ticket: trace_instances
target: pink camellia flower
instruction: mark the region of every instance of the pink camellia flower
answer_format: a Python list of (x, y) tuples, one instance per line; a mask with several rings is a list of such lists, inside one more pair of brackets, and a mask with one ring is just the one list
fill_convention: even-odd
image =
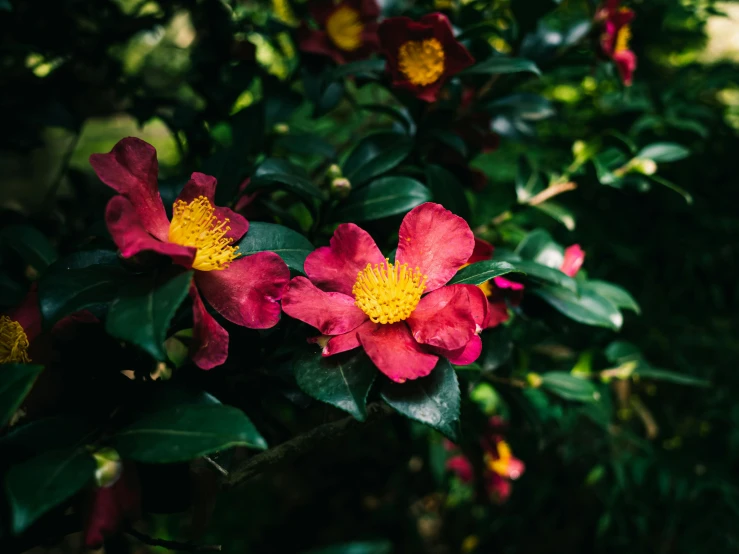
[(600, 38), (600, 44), (604, 54), (615, 62), (622, 81), (627, 86), (631, 86), (633, 79), (633, 74), (637, 65), (637, 56), (629, 47), (631, 35), (630, 23), (635, 17), (634, 11), (625, 7), (619, 7), (619, 0), (607, 0), (596, 13), (596, 21), (601, 23), (603, 27)]
[(313, 340), (323, 347), (323, 356), (329, 356), (361, 346), (381, 372), (397, 383), (429, 375), (441, 355), (457, 365), (466, 365), (477, 359), (481, 350), (480, 332), (487, 316), (487, 302), (479, 288), (472, 285), (445, 285), (468, 259), (474, 248), (474, 237), (466, 221), (435, 203), (425, 203), (410, 211), (403, 219), (399, 233), (399, 243), (394, 264), (385, 258), (369, 234), (354, 224), (342, 224), (335, 231), (329, 246), (319, 248), (308, 256), (304, 266), (307, 277), (296, 277), (291, 281), (282, 303), (285, 313), (318, 329), (323, 335)]
[(193, 173), (174, 203), (172, 221), (168, 220), (158, 189), (158, 163), (154, 147), (138, 138), (128, 137), (118, 142), (108, 154), (91, 154), (90, 163), (100, 179), (118, 193), (108, 203), (105, 216), (108, 229), (124, 259), (149, 250), (170, 257), (174, 263), (195, 271), (195, 280), (189, 292), (193, 302), (194, 363), (203, 369), (209, 369), (225, 362), (228, 350), (228, 334), (206, 310), (200, 294), (227, 320), (249, 328), (262, 329), (272, 327), (279, 321), (280, 313), (279, 301), (289, 280), (289, 270), (277, 253), (261, 252), (245, 257), (238, 257), (238, 247), (231, 245), (247, 232), (248, 221), (228, 208), (214, 206), (216, 178), (200, 173)]
[(319, 28), (314, 30), (303, 23), (297, 35), (300, 50), (307, 52), (329, 56), (338, 64), (367, 58), (380, 47), (377, 33), (380, 10), (375, 0), (346, 0), (336, 3), (331, 0), (314, 0), (308, 4), (309, 11)]

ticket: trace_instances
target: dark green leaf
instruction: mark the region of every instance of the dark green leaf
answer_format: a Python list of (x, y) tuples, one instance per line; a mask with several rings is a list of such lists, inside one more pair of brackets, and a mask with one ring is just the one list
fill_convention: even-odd
[(493, 56), (485, 60), (478, 63), (462, 71), (462, 74), (482, 74), (487, 75), (511, 73), (524, 72), (530, 72), (538, 75), (542, 74), (534, 62), (521, 58), (512, 58)]
[(24, 364), (2, 364), (0, 367), (0, 428), (5, 426), (22, 403), (25, 398), (30, 391), (36, 379), (43, 369), (43, 366)]
[(523, 260), (515, 261), (508, 261), (517, 271), (526, 274), (522, 279), (543, 283), (552, 284), (570, 291), (577, 291), (577, 285), (576, 281), (559, 270), (548, 267), (532, 261)]
[(303, 554), (392, 554), (393, 550), (392, 543), (388, 541), (353, 542), (321, 547), (304, 552)]
[(240, 255), (247, 256), (256, 252), (269, 251), (277, 253), (285, 262), (289, 268), (304, 273), (303, 266), (305, 259), (314, 249), (313, 245), (303, 235), (286, 227), (276, 224), (260, 222), (251, 222), (247, 233), (237, 244)]
[(517, 116), (530, 121), (538, 121), (552, 117), (556, 113), (551, 102), (540, 95), (528, 93), (518, 93), (495, 100), (487, 105), (487, 108), (494, 111), (511, 111)]
[(358, 109), (370, 111), (386, 115), (402, 125), (405, 130), (408, 134), (413, 134), (415, 131), (415, 122), (406, 109), (400, 109), (390, 106), (379, 104), (362, 104), (357, 106)]
[(564, 249), (552, 239), (551, 235), (545, 229), (535, 229), (526, 235), (526, 236), (518, 245), (515, 252), (519, 256), (524, 260), (530, 260), (553, 269), (559, 269), (564, 261)]
[(533, 207), (548, 215), (565, 226), (568, 230), (573, 231), (576, 226), (574, 215), (570, 210), (559, 204), (551, 201), (536, 204)]
[(462, 186), (454, 175), (446, 169), (438, 165), (428, 164), (425, 169), (427, 184), (433, 195), (433, 200), (454, 213), (466, 219), (470, 218), (470, 210), (469, 203)]
[(106, 321), (106, 330), (110, 335), (137, 345), (156, 359), (162, 361), (167, 359), (164, 343), (169, 325), (177, 309), (187, 296), (194, 272), (188, 271), (173, 277), (156, 272), (151, 275), (138, 279), (123, 288), (119, 296), (110, 307)]
[(709, 381), (683, 374), (661, 369), (653, 368), (646, 366), (636, 370), (633, 375), (643, 378), (650, 379), (688, 386), (708, 387), (712, 384)]
[(668, 188), (681, 195), (685, 200), (687, 204), (692, 204), (693, 200), (692, 195), (684, 189), (675, 184), (670, 181), (659, 176), (659, 175), (654, 174), (647, 177), (650, 179)]
[(351, 62), (337, 66), (329, 74), (327, 80), (337, 80), (348, 76), (381, 73), (385, 70), (385, 60), (381, 59), (369, 59)]
[(491, 372), (496, 370), (509, 360), (513, 350), (513, 343), (510, 337), (510, 332), (507, 327), (499, 326), (482, 333), (483, 350), (479, 362), (483, 371)]
[(60, 449), (78, 446), (88, 437), (92, 436), (94, 428), (89, 422), (74, 416), (61, 415), (45, 418), (16, 426), (7, 434), (0, 438), (0, 448), (6, 451), (10, 450), (38, 454), (48, 450)]
[(408, 156), (413, 147), (413, 139), (404, 134), (388, 132), (369, 135), (360, 141), (348, 156), (343, 165), (344, 176), (350, 181), (355, 188), (396, 167)]
[(611, 301), (616, 307), (631, 310), (638, 314), (641, 312), (639, 306), (632, 296), (624, 289), (614, 284), (598, 280), (590, 280), (582, 285), (583, 288), (590, 289)]
[(608, 299), (598, 294), (593, 290), (585, 289), (581, 290), (579, 294), (563, 288), (553, 287), (546, 285), (532, 289), (533, 294), (537, 295), (566, 316), (578, 322), (589, 325), (598, 326), (619, 330), (623, 322), (623, 317), (616, 306)]
[(35, 228), (28, 225), (9, 225), (0, 231), (0, 240), (9, 247), (16, 251), (21, 258), (29, 265), (38, 271), (43, 271), (57, 259), (57, 254), (55, 249), (44, 235)]
[(690, 155), (690, 151), (686, 148), (676, 143), (660, 142), (647, 145), (638, 152), (635, 157), (642, 159), (650, 159), (658, 163), (675, 161), (683, 159)]
[(621, 364), (629, 361), (642, 359), (642, 355), (639, 349), (631, 343), (624, 341), (614, 341), (608, 345), (604, 352), (609, 362), (614, 363)]
[(365, 187), (351, 193), (345, 204), (338, 209), (334, 218), (339, 221), (367, 221), (404, 213), (419, 205), (432, 199), (431, 191), (416, 180), (406, 177), (384, 177), (374, 181)]
[(538, 193), (544, 190), (545, 185), (538, 171), (530, 163), (525, 156), (519, 156), (518, 160), (516, 177), (515, 182), (515, 187), (517, 199), (519, 203), (524, 203)]
[(334, 159), (336, 156), (336, 151), (332, 144), (317, 135), (309, 133), (294, 134), (278, 137), (275, 141), (275, 148), (281, 148), (295, 154), (312, 155), (317, 155), (327, 159)]
[(599, 400), (600, 396), (596, 386), (590, 381), (574, 376), (566, 372), (549, 372), (540, 375), (542, 388), (566, 400), (582, 402), (594, 402)]
[(147, 463), (172, 463), (188, 461), (221, 450), (236, 446), (248, 446), (253, 448), (264, 449), (268, 446), (247, 416), (236, 407), (220, 405), (193, 405), (181, 406), (175, 409), (150, 414), (118, 432), (112, 439), (112, 445), (120, 454), (122, 458)]
[(68, 499), (91, 481), (94, 475), (95, 465), (93, 458), (83, 449), (74, 448), (70, 449), (47, 451), (34, 458), (11, 468), (8, 472), (5, 483), (9, 502), (12, 508), (12, 525), (15, 533), (20, 533), (46, 512)]
[(303, 169), (296, 166), (285, 160), (272, 158), (268, 158), (259, 165), (256, 169), (249, 185), (249, 190), (252, 191), (264, 188), (270, 188), (277, 184), (283, 185), (288, 190), (305, 199), (315, 198), (322, 199), (324, 196), (323, 192), (315, 186)]
[(298, 385), (305, 393), (314, 398), (332, 405), (349, 413), (358, 420), (363, 421), (366, 417), (366, 399), (378, 370), (362, 350), (355, 351), (324, 358), (319, 351), (305, 352), (295, 360), (295, 377)]
[(486, 260), (471, 264), (461, 269), (457, 273), (449, 282), (449, 284), (467, 284), (478, 285), (486, 282), (496, 277), (512, 272), (521, 272), (509, 262)]
[(456, 375), (450, 363), (444, 358), (440, 358), (434, 370), (426, 377), (402, 383), (397, 383), (387, 380), (382, 387), (381, 396), (392, 408), (409, 418), (427, 425), (437, 430), (455, 442), (459, 442), (459, 423), (461, 399), (459, 386)]

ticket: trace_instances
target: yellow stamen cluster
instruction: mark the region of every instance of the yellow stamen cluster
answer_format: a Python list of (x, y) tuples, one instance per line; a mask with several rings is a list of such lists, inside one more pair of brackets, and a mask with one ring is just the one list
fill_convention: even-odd
[(362, 43), (362, 35), (364, 27), (360, 19), (360, 14), (355, 10), (347, 6), (342, 5), (335, 10), (328, 18), (326, 22), (326, 31), (331, 41), (339, 48), (345, 51), (353, 51), (359, 48)]
[(443, 75), (445, 64), (445, 55), (442, 44), (434, 38), (418, 41), (408, 41), (401, 45), (398, 54), (398, 61), (400, 69), (412, 84), (419, 86), (429, 85), (437, 81)]
[(614, 52), (617, 53), (628, 50), (631, 37), (632, 34), (629, 26), (625, 25), (619, 29), (617, 34), (615, 43)]
[(193, 247), (197, 249), (196, 255), (192, 265), (194, 269), (202, 271), (221, 270), (226, 269), (237, 256), (238, 247), (231, 246), (232, 239), (224, 236), (232, 229), (227, 225), (229, 218), (220, 221), (214, 215), (215, 208), (205, 196), (200, 196), (189, 203), (179, 199), (173, 206), (173, 213), (168, 236), (170, 242), (184, 246)]
[(11, 319), (7, 316), (0, 316), (0, 364), (17, 363), (29, 363), (30, 361), (28, 354), (29, 343), (28, 338), (23, 328), (18, 322)]
[(491, 455), (486, 455), (486, 462), (488, 469), (504, 477), (509, 477), (514, 479), (518, 478), (518, 475), (512, 475), (509, 467), (512, 457), (512, 452), (509, 445), (504, 441), (500, 440), (497, 444), (497, 449), (498, 457), (494, 459)]
[(352, 292), (355, 298), (355, 304), (375, 323), (387, 324), (394, 323), (407, 319), (417, 306), (424, 291), (427, 276), (421, 274), (419, 268), (409, 270), (407, 264), (391, 264), (387, 258), (384, 264), (367, 264), (364, 270), (359, 272)]

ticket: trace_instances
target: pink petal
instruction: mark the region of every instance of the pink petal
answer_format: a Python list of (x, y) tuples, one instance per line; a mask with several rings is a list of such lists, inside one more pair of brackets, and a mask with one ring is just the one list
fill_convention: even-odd
[(470, 264), (491, 259), (493, 255), (494, 249), (493, 245), (482, 239), (475, 237), (474, 241), (475, 241), (473, 253), (467, 261)]
[[(476, 323), (472, 314), (469, 288), (481, 290), (473, 285), (451, 285), (439, 289), (423, 297), (407, 321), (414, 339), (420, 343), (448, 350), (456, 350), (465, 346), (476, 332)], [(482, 316), (480, 323), (485, 322)]]
[(424, 203), (410, 211), (404, 218), (399, 231), (399, 242), (396, 259), (400, 264), (407, 264), (412, 269), (419, 268), (422, 274), (427, 275), (426, 292), (435, 290), (448, 282), (458, 270), (470, 257), (474, 249), (474, 236), (465, 220), (435, 203)]
[(282, 300), (283, 311), (289, 316), (304, 322), (316, 328), (324, 335), (341, 335), (357, 328), (368, 319), (365, 313), (355, 305), (354, 298), (338, 292), (325, 292), (319, 289), (304, 277), (297, 277), (291, 280)]
[(448, 459), (446, 463), (446, 468), (456, 474), (463, 482), (468, 483), (472, 481), (474, 474), (472, 466), (468, 459), (462, 455), (458, 455)]
[(356, 225), (350, 223), (338, 225), (330, 241), (330, 246), (319, 248), (307, 256), (304, 266), (305, 273), (313, 283), (323, 290), (339, 292), (352, 296), (352, 289), (356, 281), (358, 273), (364, 269), (368, 263), (381, 264), (386, 260), (370, 235)]
[(235, 260), (228, 268), (220, 271), (196, 272), (196, 278), (198, 287), (205, 298), (218, 312), (231, 322), (253, 329), (263, 329), (272, 327), (278, 323), (280, 316), (279, 302), (289, 281), (290, 276), (288, 267), (278, 255), (272, 252), (260, 252), (255, 254)]
[(228, 356), (229, 334), (207, 311), (194, 283), (189, 292), (193, 302), (193, 343), (192, 347), (194, 351), (192, 358), (195, 364), (202, 369), (207, 370), (225, 363)]
[[(217, 182), (216, 178), (199, 172), (194, 172), (177, 198), (177, 200), (182, 200), (189, 203), (200, 196), (204, 196), (210, 201), (211, 205), (215, 205), (215, 193)], [(236, 241), (246, 234), (248, 227), (248, 222), (242, 215), (238, 214), (226, 207), (216, 207), (214, 215), (220, 221), (227, 219), (229, 220), (228, 226), (232, 228), (225, 236)]]
[(177, 264), (190, 268), (197, 249), (162, 241), (150, 235), (142, 224), (134, 206), (126, 196), (115, 196), (107, 204), (105, 218), (109, 232), (124, 258), (129, 258), (143, 251), (151, 251), (168, 256)]
[(568, 276), (573, 277), (578, 273), (584, 261), (585, 253), (577, 243), (565, 249), (564, 258), (560, 270)]
[(380, 325), (373, 330), (361, 329), (358, 333), (359, 340), (365, 351), (378, 369), (392, 380), (400, 383), (428, 375), (434, 368), (438, 360), (437, 356), (425, 352), (413, 338), (407, 325), (403, 322), (393, 324)]
[(488, 493), (495, 502), (500, 503), (506, 502), (510, 496), (511, 492), (511, 483), (506, 479), (493, 472), (489, 472), (487, 475), (486, 484), (486, 488)]
[(361, 332), (371, 332), (379, 325), (367, 320), (357, 328), (349, 332), (331, 337), (327, 336), (318, 337), (315, 339), (309, 339), (309, 342), (316, 342), (323, 345), (322, 356), (326, 357), (354, 349), (360, 346), (358, 335)]
[(613, 58), (619, 72), (622, 82), (627, 86), (631, 86), (633, 82), (633, 74), (637, 66), (637, 58), (634, 52), (629, 50), (614, 53)]
[(507, 477), (514, 480), (518, 479), (525, 471), (525, 464), (520, 460), (516, 458), (511, 458), (508, 463), (507, 470)]
[(525, 289), (523, 284), (508, 280), (502, 277), (495, 277), (494, 282), (496, 287), (502, 289), (509, 289), (512, 291), (519, 291)]
[(154, 147), (144, 141), (134, 137), (127, 137), (118, 142), (108, 154), (92, 154), (89, 160), (92, 167), (103, 182), (130, 200), (145, 230), (161, 240), (167, 240), (169, 224), (158, 189), (158, 163)]
[(480, 336), (475, 334), (465, 346), (459, 349), (450, 351), (448, 350), (434, 349), (434, 352), (448, 359), (451, 364), (458, 365), (468, 365), (476, 361), (482, 352), (482, 342)]
[(502, 296), (491, 297), (489, 301), (488, 317), (484, 328), (492, 328), (506, 322), (509, 318), (508, 307), (505, 300)]

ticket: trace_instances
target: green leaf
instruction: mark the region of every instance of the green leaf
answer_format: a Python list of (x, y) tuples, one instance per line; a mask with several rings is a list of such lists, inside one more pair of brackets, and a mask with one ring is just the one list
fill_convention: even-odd
[(334, 406), (347, 412), (360, 421), (364, 421), (366, 417), (366, 399), (377, 373), (377, 369), (365, 353), (360, 350), (336, 355), (327, 358), (322, 356), (320, 352), (313, 351), (305, 352), (295, 360), (295, 376), (298, 386), (307, 394), (316, 399)]
[(486, 260), (471, 264), (461, 269), (457, 273), (449, 282), (449, 284), (467, 284), (478, 285), (486, 282), (494, 278), (508, 273), (520, 271), (508, 262), (500, 261)]
[(5, 426), (19, 407), (30, 391), (37, 377), (44, 370), (43, 366), (26, 364), (2, 364), (0, 367), (0, 428)]
[(470, 218), (470, 206), (466, 195), (462, 186), (454, 175), (446, 169), (438, 165), (428, 164), (425, 169), (427, 185), (433, 195), (433, 200), (454, 213), (466, 219)]
[(348, 156), (342, 167), (344, 175), (355, 188), (396, 167), (409, 155), (413, 147), (413, 139), (404, 134), (389, 132), (371, 134), (361, 140)]
[(493, 56), (488, 59), (474, 65), (462, 71), (461, 74), (465, 75), (474, 74), (482, 74), (486, 75), (501, 74), (523, 72), (530, 72), (541, 76), (541, 72), (534, 62), (521, 58), (511, 58), (505, 57)]
[(663, 142), (649, 144), (643, 148), (636, 154), (635, 158), (646, 159), (650, 159), (658, 163), (677, 161), (685, 158), (690, 155), (690, 150), (676, 143)]
[(336, 211), (334, 219), (340, 221), (367, 221), (404, 213), (419, 205), (432, 199), (431, 191), (419, 182), (407, 177), (383, 177), (358, 190), (352, 192), (344, 205)]
[(340, 65), (333, 69), (327, 76), (327, 80), (331, 81), (341, 79), (348, 76), (357, 75), (364, 75), (384, 72), (386, 63), (384, 59), (366, 59), (352, 62)]
[(650, 379), (688, 386), (705, 387), (709, 387), (712, 385), (709, 381), (688, 375), (661, 369), (653, 368), (647, 366), (638, 369), (632, 374), (641, 378)]
[(566, 227), (569, 231), (573, 231), (576, 226), (575, 218), (573, 212), (559, 204), (551, 201), (547, 201), (534, 205), (533, 208), (537, 209), (551, 217)]
[(401, 109), (391, 106), (380, 104), (361, 104), (356, 107), (360, 110), (365, 110), (385, 115), (400, 123), (409, 134), (413, 134), (415, 130), (415, 123), (413, 119), (406, 109)]
[(20, 452), (23, 456), (27, 451), (37, 455), (46, 451), (73, 447), (78, 446), (87, 438), (91, 437), (95, 429), (89, 422), (76, 416), (58, 415), (40, 419), (13, 427), (10, 432), (0, 438), (0, 448), (7, 452), (12, 450), (14, 454)]
[(685, 200), (687, 204), (692, 204), (693, 200), (692, 195), (684, 189), (668, 180), (661, 177), (658, 175), (654, 174), (648, 176), (648, 178), (668, 188), (681, 195)]
[(111, 302), (120, 288), (128, 281), (130, 274), (121, 267), (114, 252), (99, 250), (101, 251), (81, 252), (54, 263), (42, 275), (39, 281), (39, 304), (45, 325), (48, 329), (64, 317), (80, 310)]
[(307, 174), (303, 169), (292, 164), (286, 160), (272, 158), (268, 158), (257, 167), (251, 180), (249, 186), (250, 191), (266, 188), (271, 188), (276, 184), (283, 185), (285, 189), (295, 194), (304, 199), (316, 198), (323, 199), (324, 195), (322, 191), (316, 187)]
[(32, 226), (19, 224), (6, 226), (0, 233), (0, 240), (9, 247), (17, 252), (24, 262), (31, 266), (38, 271), (43, 271), (57, 259), (57, 254), (56, 250), (42, 233)]
[(564, 249), (552, 239), (551, 235), (545, 229), (535, 229), (526, 235), (516, 248), (516, 254), (525, 260), (530, 260), (547, 267), (557, 269), (561, 267), (564, 260)]
[(175, 409), (148, 414), (133, 424), (123, 429), (112, 437), (112, 446), (118, 451), (122, 458), (147, 463), (174, 463), (187, 461), (235, 446), (246, 446), (263, 450), (268, 446), (247, 416), (234, 406), (219, 405), (192, 405), (180, 406)]
[(93, 479), (95, 468), (94, 460), (84, 449), (72, 448), (68, 449), (47, 451), (21, 464), (12, 467), (8, 472), (5, 483), (8, 499), (12, 509), (12, 526), (15, 533), (21, 533), (42, 515), (71, 497)]
[(112, 336), (132, 343), (140, 347), (156, 359), (162, 361), (167, 359), (164, 343), (169, 325), (177, 309), (187, 296), (192, 281), (193, 271), (187, 271), (167, 280), (168, 275), (157, 272), (137, 280), (126, 286), (110, 307), (106, 321), (106, 331)]
[(581, 402), (594, 402), (599, 400), (600, 395), (595, 384), (590, 381), (576, 377), (566, 372), (549, 372), (540, 375), (542, 388), (566, 400)]
[(608, 299), (598, 294), (594, 290), (584, 289), (578, 294), (563, 288), (545, 286), (533, 288), (532, 293), (540, 297), (563, 314), (575, 321), (588, 325), (599, 326), (619, 330), (623, 322), (623, 317), (616, 306)]
[(277, 253), (285, 262), (289, 268), (304, 273), (304, 262), (308, 254), (312, 252), (315, 248), (303, 235), (286, 227), (276, 224), (260, 222), (250, 222), (248, 232), (237, 244), (240, 255), (247, 256), (256, 252), (269, 251)]
[(538, 171), (531, 164), (525, 156), (519, 156), (517, 164), (517, 169), (515, 181), (515, 188), (517, 199), (519, 203), (524, 203), (544, 189), (545, 185)]
[(614, 284), (598, 280), (590, 280), (582, 284), (582, 288), (591, 289), (601, 296), (606, 298), (612, 302), (616, 307), (631, 310), (638, 314), (640, 313), (640, 307), (633, 297), (624, 289)]
[(393, 548), (391, 541), (380, 541), (354, 542), (321, 547), (304, 552), (303, 554), (392, 554)]
[(573, 292), (577, 291), (577, 285), (576, 281), (559, 270), (532, 261), (522, 260), (515, 261), (511, 260), (507, 260), (516, 270), (526, 275), (523, 279), (557, 286)]
[(487, 104), (487, 108), (494, 111), (512, 111), (517, 116), (530, 121), (538, 121), (546, 119), (553, 116), (556, 112), (551, 102), (542, 96), (530, 93), (517, 93), (493, 101)]
[(295, 154), (312, 155), (317, 155), (327, 159), (334, 159), (336, 156), (336, 150), (333, 145), (314, 133), (302, 133), (300, 134), (292, 134), (278, 137), (275, 141), (275, 149), (281, 148)]
[(403, 383), (396, 383), (388, 380), (383, 384), (381, 395), (385, 402), (398, 412), (409, 418), (434, 428), (455, 442), (459, 442), (459, 425), (461, 398), (457, 377), (450, 363), (444, 358), (440, 358), (436, 366), (428, 376)]
[(483, 371), (492, 372), (496, 370), (509, 360), (513, 350), (513, 343), (510, 337), (510, 332), (505, 326), (499, 326), (496, 328), (488, 330), (482, 333), (482, 340), (483, 348), (479, 363)]

